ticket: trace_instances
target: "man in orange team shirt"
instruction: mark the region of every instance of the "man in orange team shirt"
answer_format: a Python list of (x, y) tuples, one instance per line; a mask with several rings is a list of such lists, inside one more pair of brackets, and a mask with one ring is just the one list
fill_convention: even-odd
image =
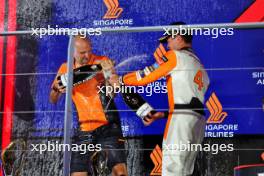
[[(122, 138), (122, 134), (119, 116), (114, 101), (105, 94), (98, 92), (98, 87), (106, 83), (101, 73), (98, 73), (95, 77), (83, 83), (73, 87), (72, 94), (72, 98), (77, 110), (80, 129), (75, 137), (74, 142), (78, 144), (101, 144), (102, 150), (108, 151), (107, 152), (108, 157), (107, 166), (114, 176), (127, 176), (126, 161), (126, 156), (124, 150), (124, 144)], [(104, 61), (109, 60), (109, 58), (102, 56), (98, 56), (92, 53), (92, 49), (90, 40), (81, 36), (76, 36), (74, 39), (74, 69), (87, 65), (101, 64)], [(91, 174), (91, 164), (90, 157), (95, 153), (93, 152), (89, 151), (84, 154), (77, 152), (72, 152), (71, 161), (71, 176), (86, 176)], [(67, 72), (67, 66), (64, 62), (60, 67), (57, 75), (51, 87), (50, 100), (52, 103), (56, 103), (61, 95), (61, 94), (65, 93), (65, 87), (62, 87), (57, 77)], [(104, 109), (112, 110), (104, 112)]]

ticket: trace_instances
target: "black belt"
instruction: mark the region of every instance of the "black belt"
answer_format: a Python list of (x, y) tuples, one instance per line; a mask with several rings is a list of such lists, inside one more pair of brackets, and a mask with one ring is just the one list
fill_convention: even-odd
[(205, 115), (204, 106), (203, 104), (198, 98), (194, 97), (190, 100), (192, 101), (188, 104), (176, 104), (174, 105), (174, 109), (175, 109), (191, 110), (198, 113), (204, 116)]
[(104, 136), (106, 137), (119, 134), (119, 133), (122, 134), (121, 127), (119, 123), (110, 123), (103, 125), (99, 127), (94, 130), (90, 131), (82, 131), (79, 129), (78, 128), (75, 134), (76, 135), (79, 137), (86, 137), (91, 139), (92, 138), (96, 138), (98, 136)]

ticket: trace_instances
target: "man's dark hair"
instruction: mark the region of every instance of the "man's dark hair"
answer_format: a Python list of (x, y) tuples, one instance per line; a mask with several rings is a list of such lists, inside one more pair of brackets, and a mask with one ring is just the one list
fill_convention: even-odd
[[(178, 34), (183, 38), (183, 40), (187, 43), (192, 43), (193, 36), (190, 34), (189, 35), (190, 30), (189, 32), (190, 29), (189, 28), (187, 34), (183, 35)], [(186, 25), (186, 23), (184, 22), (179, 21), (177, 22), (170, 23), (170, 25)]]

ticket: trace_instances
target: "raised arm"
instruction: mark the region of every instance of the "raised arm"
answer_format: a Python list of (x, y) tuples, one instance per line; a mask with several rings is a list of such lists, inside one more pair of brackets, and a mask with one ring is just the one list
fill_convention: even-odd
[(66, 73), (67, 69), (65, 62), (64, 64), (62, 64), (58, 71), (58, 73), (55, 78), (51, 86), (51, 89), (49, 98), (50, 102), (55, 104), (58, 100), (61, 94), (64, 93), (65, 93), (66, 90), (65, 87), (59, 85), (60, 81), (56, 78), (60, 75), (64, 73)]
[(135, 86), (141, 86), (146, 85), (159, 79), (162, 77), (167, 75), (172, 69), (176, 67), (177, 63), (177, 60), (176, 55), (174, 51), (171, 50), (167, 52), (164, 57), (166, 57), (167, 61), (160, 65), (156, 64), (156, 65), (149, 66), (142, 70), (134, 71), (136, 72), (129, 73), (123, 76), (121, 81), (126, 85)]

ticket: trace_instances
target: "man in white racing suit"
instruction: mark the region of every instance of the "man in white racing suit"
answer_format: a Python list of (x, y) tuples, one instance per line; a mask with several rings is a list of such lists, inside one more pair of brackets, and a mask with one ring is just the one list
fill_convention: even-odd
[[(148, 125), (158, 118), (164, 117), (168, 118), (164, 134), (162, 150), (162, 176), (185, 176), (193, 174), (195, 160), (198, 152), (187, 146), (201, 144), (204, 137), (206, 122), (204, 116), (204, 96), (207, 90), (209, 83), (209, 79), (205, 70), (198, 57), (194, 53), (192, 49), (192, 35), (167, 35), (160, 38), (160, 42), (167, 42), (169, 50), (167, 53), (161, 44), (154, 55), (157, 61), (156, 63), (143, 69), (125, 75), (120, 77), (118, 82), (116, 76), (111, 77), (111, 82), (131, 86), (139, 86), (146, 85), (159, 79), (165, 76), (166, 80), (168, 93), (169, 111), (165, 113), (156, 114), (152, 116), (150, 115), (145, 117), (145, 124)], [(171, 25), (185, 24), (186, 23), (172, 23)], [(148, 110), (153, 108), (144, 108)]]

